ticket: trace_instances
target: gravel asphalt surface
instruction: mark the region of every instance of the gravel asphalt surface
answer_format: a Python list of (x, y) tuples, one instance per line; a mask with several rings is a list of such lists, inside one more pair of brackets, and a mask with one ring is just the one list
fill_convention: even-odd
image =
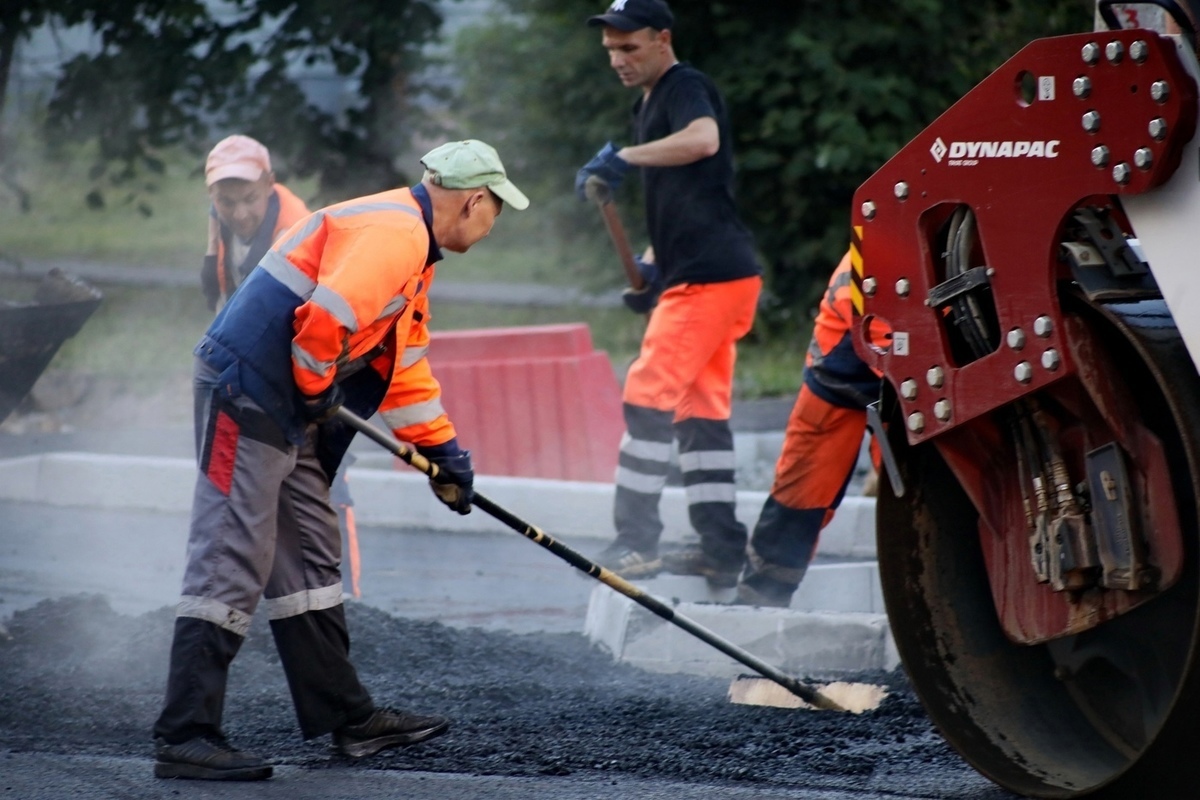
[(364, 560), (364, 601), (347, 605), (355, 662), (378, 703), (450, 716), (454, 725), (446, 737), (356, 763), (330, 755), (327, 738), (302, 742), (267, 625), (258, 618), (232, 670), (226, 720), (232, 741), (270, 757), (280, 769), (267, 786), (158, 781), (151, 776), (150, 728), (163, 696), (173, 613), (186, 536), (186, 515), (0, 503), (0, 618), (9, 631), (0, 644), (0, 798), (271, 798), (552, 798), (619, 796), (623, 798), (789, 798), (793, 800), (1008, 799), (957, 757), (934, 731), (899, 673), (862, 676), (889, 684), (894, 691), (878, 711), (861, 716), (738, 706), (725, 702), (726, 680), (652, 673), (616, 663), (579, 633), (593, 583), (516, 534), (472, 535), (367, 527), (360, 531)]
[[(395, 617), (360, 602), (348, 605), (354, 661), (378, 703), (450, 716), (454, 726), (445, 737), (355, 763), (329, 753), (327, 737), (304, 743), (298, 735), (281, 669), (265, 622), (259, 615), (231, 671), (225, 728), (235, 744), (269, 756), (281, 767), (281, 782), (333, 781), (347, 790), (366, 770), (548, 781), (559, 777), (572, 787), (590, 783), (598, 796), (628, 782), (652, 792), (656, 783), (688, 787), (693, 796), (724, 796), (727, 789), (792, 790), (795, 797), (976, 798), (990, 800), (1011, 797), (972, 772), (933, 731), (900, 673), (860, 676), (887, 683), (892, 692), (877, 711), (860, 716), (739, 706), (725, 702), (726, 681), (691, 676), (654, 674), (615, 663), (578, 634), (513, 634)], [(0, 772), (8, 763), (28, 787), (28, 768), (37, 768), (52, 782), (86, 771), (90, 762), (102, 774), (140, 757), (142, 769), (117, 768), (132, 786), (90, 786), (80, 797), (219, 796), (193, 793), (196, 783), (155, 781), (151, 776), (149, 730), (161, 700), (174, 611), (168, 606), (136, 617), (117, 613), (101, 595), (76, 595), (39, 603), (7, 618), (8, 637), (0, 646)], [(443, 785), (439, 797), (496, 797), (468, 780), (454, 791)], [(260, 797), (249, 785), (237, 796)]]

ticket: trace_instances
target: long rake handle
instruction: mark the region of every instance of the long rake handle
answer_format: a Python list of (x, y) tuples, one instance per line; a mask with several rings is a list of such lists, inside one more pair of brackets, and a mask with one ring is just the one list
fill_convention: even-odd
[(585, 184), (585, 193), (596, 205), (600, 211), (611, 240), (631, 286), (636, 292), (645, 289), (646, 282), (637, 267), (630, 242), (613, 199), (611, 187), (603, 180), (593, 175), (588, 178)]
[[(472, 502), (475, 506), (580, 570), (636, 602), (666, 621), (670, 622), (783, 687), (816, 708), (844, 712), (844, 708), (811, 686), (775, 668), (643, 591), (613, 572), (593, 562), (479, 493), (474, 491)], [(432, 479), (438, 475), (438, 467), (416, 451), (404, 446), (393, 437), (342, 406), (337, 412), (337, 417)]]

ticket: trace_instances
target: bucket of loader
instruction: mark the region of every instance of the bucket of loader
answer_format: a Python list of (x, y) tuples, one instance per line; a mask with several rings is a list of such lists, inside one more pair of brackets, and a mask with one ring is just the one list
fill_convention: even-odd
[(102, 301), (103, 293), (81, 280), (54, 268), (41, 279), (25, 299), (10, 297), (17, 292), (7, 288), (0, 300), (0, 422), (7, 418), (26, 396), (64, 342), (77, 334)]

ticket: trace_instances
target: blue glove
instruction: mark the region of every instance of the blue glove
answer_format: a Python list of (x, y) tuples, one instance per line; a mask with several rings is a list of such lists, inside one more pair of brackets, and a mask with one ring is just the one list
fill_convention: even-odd
[(460, 448), (455, 438), (445, 443), (437, 446), (418, 447), (418, 452), (438, 467), (438, 476), (430, 481), (431, 489), (440, 501), (456, 512), (464, 515), (470, 513), (473, 494), (473, 481), (474, 475), (469, 452)]
[(343, 405), (345, 398), (338, 384), (334, 382), (324, 391), (316, 395), (300, 395), (301, 401), (301, 413), (307, 421), (320, 424), (326, 422), (331, 419), (339, 408)]
[(614, 193), (630, 168), (630, 164), (617, 155), (617, 149), (612, 142), (607, 142), (600, 150), (588, 163), (578, 171), (575, 183), (576, 194), (582, 200), (587, 201), (585, 186), (588, 178), (593, 175), (603, 180)]

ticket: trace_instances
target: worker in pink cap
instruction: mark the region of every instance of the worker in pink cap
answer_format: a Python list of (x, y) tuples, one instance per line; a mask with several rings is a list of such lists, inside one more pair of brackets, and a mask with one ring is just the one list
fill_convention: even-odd
[[(217, 143), (207, 156), (205, 173), (207, 189), (212, 204), (209, 217), (209, 240), (202, 273), (202, 285), (210, 310), (223, 305), (278, 238), (294, 223), (310, 213), (305, 203), (283, 185), (275, 182), (268, 149), (255, 139), (244, 135), (232, 135)], [(361, 597), (361, 563), (353, 504), (345, 469), (354, 462), (351, 455), (344, 462), (331, 487), (331, 499), (338, 514), (346, 554), (349, 562), (349, 594), (356, 599)]]
[(282, 233), (309, 212), (304, 202), (284, 186), (275, 182), (268, 149), (253, 138), (242, 135), (232, 135), (218, 142), (208, 155), (205, 170), (206, 184), (212, 205), (210, 212), (208, 246), (201, 275), (202, 287), (210, 309), (215, 310), (224, 303)]

